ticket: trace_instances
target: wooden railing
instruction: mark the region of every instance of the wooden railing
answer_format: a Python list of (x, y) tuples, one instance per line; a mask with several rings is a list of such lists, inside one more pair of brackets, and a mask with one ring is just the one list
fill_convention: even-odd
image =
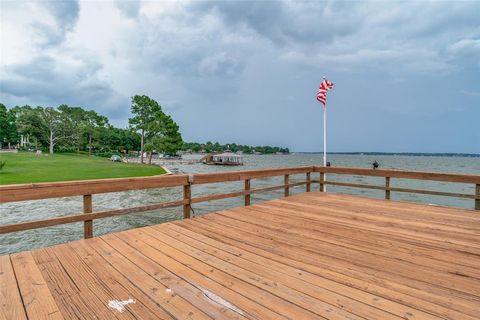
[[(363, 188), (384, 190), (386, 199), (391, 199), (391, 192), (403, 192), (473, 199), (475, 209), (480, 210), (480, 175), (452, 174), (391, 170), (377, 170), (352, 168), (307, 166), (303, 167), (241, 171), (214, 173), (204, 173), (192, 175), (178, 175), (132, 178), (92, 180), (0, 186), (0, 203), (77, 196), (83, 196), (83, 213), (6, 225), (0, 225), (0, 234), (77, 222), (84, 222), (84, 237), (89, 238), (93, 236), (93, 220), (103, 218), (147, 211), (170, 207), (183, 206), (183, 218), (190, 218), (192, 204), (208, 201), (243, 196), (245, 206), (250, 205), (252, 194), (283, 189), (285, 198), (290, 195), (290, 188), (305, 185), (305, 191), (310, 192), (312, 183), (319, 183), (319, 191), (326, 191), (326, 185)], [(105, 193), (169, 187), (183, 187), (183, 199), (135, 207), (93, 212), (92, 195)], [(470, 194), (392, 187), (391, 182), (393, 178), (437, 181), (457, 183), (475, 184), (475, 194)], [(243, 190), (235, 192), (192, 197), (192, 187), (196, 185), (214, 183), (229, 182), (244, 181), (244, 186)], [(328, 180), (326, 174), (356, 175), (385, 178), (385, 185), (360, 184)], [(251, 184), (252, 179), (258, 179), (283, 176), (283, 185), (252, 189)], [(290, 176), (305, 174), (305, 181), (291, 182)], [(311, 180), (311, 173), (319, 173), (319, 180)]]
[[(349, 187), (363, 188), (381, 190), (385, 190), (385, 199), (391, 199), (391, 192), (415, 193), (419, 194), (443, 196), (462, 198), (474, 199), (474, 208), (480, 211), (480, 175), (462, 174), (442, 173), (394, 170), (376, 170), (356, 168), (332, 167), (315, 167), (315, 172), (320, 172), (320, 180), (321, 190), (323, 191), (324, 185), (331, 185)], [(401, 179), (424, 180), (431, 181), (457, 183), (472, 184), (475, 186), (475, 194), (458, 193), (418, 189), (392, 187), (391, 182), (392, 178)], [(326, 181), (324, 177), (326, 173), (340, 174), (345, 175), (356, 175), (374, 177), (385, 177), (385, 184), (381, 186), (379, 185), (361, 184), (332, 181)]]

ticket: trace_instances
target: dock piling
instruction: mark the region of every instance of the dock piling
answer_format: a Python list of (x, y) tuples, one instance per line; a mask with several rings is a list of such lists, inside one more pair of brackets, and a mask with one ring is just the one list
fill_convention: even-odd
[(284, 175), (284, 196), (287, 197), (289, 196), (289, 175)]
[(189, 181), (189, 183), (183, 186), (183, 198), (184, 202), (183, 209), (183, 218), (186, 219), (190, 218), (191, 204), (191, 188), (190, 179), (188, 179)]
[(325, 192), (325, 176), (324, 172), (320, 172), (320, 192)]
[(480, 184), (476, 184), (475, 191), (475, 210), (480, 210)]
[(385, 199), (390, 200), (391, 196), (390, 185), (390, 177), (385, 177)]
[(245, 179), (244, 183), (245, 187), (244, 189), (245, 191), (244, 202), (245, 200), (245, 206), (249, 206), (250, 205), (251, 197), (250, 192), (249, 194), (250, 189), (250, 185), (251, 181), (250, 179)]
[[(92, 196), (93, 195), (89, 194), (83, 196), (83, 212), (86, 213), (92, 213), (93, 209), (92, 202)], [(92, 238), (93, 236), (93, 220), (87, 220), (85, 221), (84, 222), (84, 237), (85, 239)]]

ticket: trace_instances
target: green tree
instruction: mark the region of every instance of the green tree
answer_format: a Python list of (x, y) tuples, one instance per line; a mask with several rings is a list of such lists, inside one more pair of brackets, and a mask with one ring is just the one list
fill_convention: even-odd
[(140, 147), (141, 157), (141, 163), (143, 163), (143, 157), (145, 141), (145, 136), (153, 135), (150, 131), (153, 127), (155, 130), (155, 126), (151, 126), (154, 119), (154, 115), (161, 109), (160, 105), (156, 101), (145, 95), (135, 95), (132, 99), (131, 112), (134, 116), (128, 120), (131, 127), (135, 130), (140, 133), (141, 137)]
[(162, 145), (158, 150), (169, 155), (175, 155), (181, 148), (183, 144), (183, 140), (178, 125), (171, 117), (167, 115), (164, 120), (164, 125), (162, 139), (163, 137)]
[(42, 122), (43, 127), (46, 129), (43, 133), (47, 137), (49, 148), (49, 153), (53, 154), (55, 145), (61, 142), (71, 138), (75, 137), (75, 132), (73, 123), (68, 117), (68, 116), (57, 110), (51, 107), (42, 108), (37, 106), (36, 111)]
[(179, 127), (170, 116), (165, 114), (160, 108), (154, 110), (151, 120), (147, 127), (148, 129), (147, 142), (144, 149), (150, 153), (148, 163), (151, 163), (153, 151), (155, 151), (170, 155), (175, 155), (181, 148), (183, 144), (183, 140), (179, 131)]
[(130, 149), (131, 150), (139, 150), (140, 148), (140, 139), (141, 141), (140, 135), (136, 132), (129, 129), (122, 129), (122, 137), (124, 149), (126, 154), (129, 154)]
[(32, 107), (28, 105), (18, 106), (12, 109), (15, 113), (16, 117), (16, 121), (18, 132), (21, 134), (30, 136), (30, 139), (35, 141), (35, 147), (38, 148), (41, 146), (48, 146), (48, 141), (46, 137), (43, 133), (46, 129), (43, 124), (36, 111)]
[(98, 133), (98, 129), (108, 125), (108, 118), (100, 115), (92, 110), (86, 110), (80, 107), (70, 107), (66, 105), (62, 105), (57, 109), (70, 121), (72, 137), (68, 140), (68, 145), (76, 147), (77, 151), (85, 147), (88, 148), (90, 155), (93, 146), (93, 142)]
[(73, 129), (74, 127), (72, 122), (67, 115), (51, 107), (44, 108), (39, 106), (33, 109), (28, 106), (20, 107), (20, 114), (17, 121), (18, 121), (21, 132), (32, 135), (44, 144), (48, 145), (49, 153), (53, 154), (55, 146), (72, 138), (75, 134)]
[(150, 130), (156, 133), (150, 137), (148, 142), (146, 145), (146, 150), (150, 152), (149, 163), (151, 163), (152, 153), (154, 151), (160, 152), (169, 155), (174, 155), (182, 148), (183, 144), (183, 140), (180, 133), (178, 124), (168, 115), (164, 114), (161, 110), (155, 116), (155, 121), (152, 122), (151, 125), (155, 125), (156, 130)]
[(4, 143), (9, 145), (18, 143), (18, 135), (15, 116), (15, 111), (12, 109), (8, 110), (4, 104), (0, 103), (0, 149)]
[(95, 111), (91, 110), (86, 112), (84, 117), (83, 128), (83, 135), (86, 136), (86, 146), (89, 151), (90, 155), (94, 146), (94, 142), (98, 137), (100, 128), (104, 128), (109, 126), (109, 122), (107, 117), (97, 114)]
[(7, 109), (4, 105), (0, 103), (0, 147), (1, 147), (3, 143), (7, 143), (8, 127), (7, 113)]
[(66, 140), (62, 141), (65, 145), (67, 149), (75, 148), (77, 152), (81, 149), (83, 142), (83, 136), (85, 124), (86, 112), (85, 110), (79, 107), (69, 107), (68, 105), (62, 104), (58, 108), (64, 118), (70, 126), (69, 130), (71, 135), (69, 140), (67, 142)]

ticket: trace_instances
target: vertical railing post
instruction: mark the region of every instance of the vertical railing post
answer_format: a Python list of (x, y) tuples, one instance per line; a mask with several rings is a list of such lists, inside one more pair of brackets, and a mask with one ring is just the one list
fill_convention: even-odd
[(284, 175), (284, 196), (287, 197), (289, 196), (289, 175)]
[(306, 192), (310, 192), (311, 182), (311, 176), (310, 172), (307, 172), (306, 175)]
[(183, 209), (183, 218), (186, 219), (190, 218), (191, 206), (191, 186), (189, 178), (188, 180), (188, 184), (184, 185), (183, 188), (183, 198), (184, 202)]
[(390, 177), (385, 177), (385, 199), (390, 200), (390, 195), (391, 197), (390, 190)]
[(244, 200), (245, 202), (245, 206), (249, 206), (250, 204), (251, 197), (250, 193), (246, 193), (250, 191), (250, 179), (246, 179), (245, 182), (245, 187), (244, 187), (246, 194), (245, 192)]
[(325, 176), (324, 172), (320, 172), (320, 192), (324, 192), (325, 190), (325, 183), (324, 185), (325, 180)]
[[(92, 203), (92, 195), (90, 194), (88, 195), (84, 195), (83, 198), (83, 212), (86, 213), (92, 213), (93, 208)], [(85, 239), (92, 238), (93, 236), (93, 220), (85, 220), (84, 223), (84, 237)]]
[(480, 210), (480, 184), (476, 184), (475, 191), (475, 210)]

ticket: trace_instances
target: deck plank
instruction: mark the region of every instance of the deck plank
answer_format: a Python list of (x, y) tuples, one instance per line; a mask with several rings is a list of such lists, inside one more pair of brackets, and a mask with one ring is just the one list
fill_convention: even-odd
[[(435, 223), (433, 220), (429, 223), (421, 221), (413, 221), (407, 218), (398, 218), (395, 216), (385, 216), (384, 213), (389, 211), (395, 214), (397, 212), (385, 206), (375, 211), (372, 208), (370, 213), (363, 213), (357, 209), (355, 205), (345, 206), (341, 208), (335, 208), (326, 203), (322, 206), (317, 204), (293, 202), (281, 200), (272, 205), (275, 207), (290, 208), (298, 212), (308, 211), (316, 214), (320, 214), (324, 217), (327, 216), (341, 220), (347, 223), (352, 221), (353, 217), (357, 223), (369, 224), (373, 226), (383, 226), (396, 228), (401, 227), (403, 231), (408, 231), (412, 234), (417, 234), (420, 236), (425, 236), (429, 235), (433, 239), (445, 239), (445, 237), (455, 238), (454, 240), (461, 240), (466, 245), (470, 245), (477, 248), (479, 247), (476, 241), (480, 235), (480, 229), (460, 228), (448, 225)], [(473, 222), (469, 227), (474, 227)]]
[(246, 240), (245, 237), (238, 238), (235, 233), (227, 230), (222, 233), (197, 219), (188, 221), (178, 226), (183, 228), (206, 235), (208, 237), (244, 250), (265, 258), (269, 261), (283, 263), (291, 267), (299, 269), (302, 272), (309, 272), (329, 280), (388, 299), (392, 301), (437, 315), (441, 318), (452, 319), (467, 319), (472, 320), (477, 318), (478, 313), (476, 308), (467, 309), (463, 306), (459, 306), (450, 299), (444, 299), (428, 295), (422, 291), (384, 279), (380, 279), (350, 270), (350, 272), (344, 272), (335, 268), (319, 267), (313, 264), (309, 264), (308, 260), (304, 260), (302, 256), (297, 257), (294, 250), (283, 255), (277, 250), (270, 250), (270, 247), (264, 246), (253, 239), (251, 242)]
[(349, 287), (340, 285), (309, 273), (284, 265), (227, 245), (184, 228), (176, 228), (172, 223), (154, 227), (164, 234), (197, 248), (203, 252), (220, 258), (225, 261), (238, 265), (266, 278), (270, 278), (289, 287), (309, 295), (318, 300), (362, 317), (371, 318), (396, 318), (409, 319), (408, 313), (418, 318), (420, 313), (423, 319), (437, 319), (437, 318), (410, 308), (399, 308), (398, 304), (383, 300), (377, 296), (366, 294), (357, 290), (353, 290)]
[[(327, 193), (311, 192), (249, 206), (226, 210), (194, 218), (120, 232), (86, 240), (0, 257), (0, 319), (141, 319), (389, 319), (445, 319), (478, 320), (480, 297), (480, 215), (472, 210), (456, 209)], [(120, 312), (109, 307), (108, 302), (115, 299), (136, 301)]]
[[(228, 227), (230, 233), (236, 232), (247, 238), (249, 243), (255, 242), (262, 245), (262, 247), (278, 254), (287, 255), (294, 255), (296, 259), (299, 259), (315, 265), (327, 268), (339, 268), (348, 271), (353, 270), (382, 279), (389, 279), (416, 288), (420, 288), (426, 292), (432, 292), (441, 293), (442, 296), (449, 297), (461, 298), (474, 304), (478, 304), (478, 298), (459, 285), (454, 281), (462, 278), (452, 280), (446, 279), (441, 287), (433, 278), (425, 279), (418, 275), (424, 270), (419, 270), (415, 269), (408, 272), (402, 269), (386, 269), (382, 268), (383, 259), (379, 259), (375, 257), (368, 259), (362, 258), (360, 254), (355, 256), (361, 261), (345, 255), (338, 257), (335, 252), (336, 247), (328, 248), (329, 252), (323, 252), (314, 246), (310, 246), (297, 241), (291, 237), (283, 235), (278, 235), (273, 241), (266, 231), (260, 236), (243, 228), (239, 228), (231, 223), (221, 223), (208, 221), (215, 227), (217, 232)], [(456, 291), (447, 286), (447, 284), (452, 284), (463, 290), (461, 291)], [(471, 284), (467, 281), (467, 285), (477, 289), (476, 283)], [(400, 263), (399, 267), (404, 267)]]
[[(161, 232), (152, 231), (149, 227), (145, 232), (161, 241), (165, 245), (171, 245), (189, 257), (194, 258), (220, 270), (281, 298), (302, 308), (323, 317), (329, 317), (333, 319), (359, 319), (361, 318), (343, 309), (347, 307), (343, 304), (336, 306), (323, 302), (320, 298), (320, 292), (306, 283), (292, 281), (288, 281), (288, 277), (275, 277), (271, 278), (272, 272), (266, 271), (257, 265), (243, 261), (242, 267), (237, 266), (233, 261), (231, 262), (225, 259), (217, 258), (218, 252), (214, 255), (195, 248), (192, 240), (187, 244), (170, 237), (164, 231), (162, 227)], [(371, 312), (370, 317), (375, 314), (379, 319), (378, 313)], [(384, 317), (386, 313), (381, 313)]]
[[(95, 252), (97, 250), (99, 251), (94, 254), (96, 258), (95, 260), (102, 264), (108, 264), (108, 269), (114, 271), (114, 273), (123, 278), (121, 283), (126, 287), (132, 288), (135, 287), (134, 292), (138, 293), (138, 289), (150, 299), (147, 299), (138, 297), (134, 300), (146, 301), (144, 300), (152, 300), (159, 306), (155, 309), (164, 309), (176, 319), (213, 319), (207, 315), (167, 287), (151, 278), (141, 269), (137, 266), (133, 264), (110, 248), (107, 247), (105, 242), (102, 242), (99, 238), (94, 241), (90, 241), (87, 245), (90, 250)], [(129, 283), (125, 283), (128, 278)]]
[(9, 256), (5, 255), (6, 256), (0, 256), (0, 320), (19, 319), (27, 319), (21, 297), (12, 265)]
[[(109, 263), (119, 271), (124, 274), (131, 270), (133, 264), (164, 286), (166, 292), (170, 292), (181, 297), (214, 319), (246, 319), (246, 317), (224, 306), (219, 307), (206, 297), (200, 288), (196, 287), (153, 261), (113, 235), (105, 235), (95, 242), (93, 246), (105, 259)], [(146, 280), (140, 279), (142, 281), (152, 282), (148, 276)]]
[(16, 275), (18, 284), (28, 319), (64, 319), (45, 281), (32, 256), (31, 252), (27, 251), (11, 255), (12, 264)]
[[(251, 315), (251, 318), (268, 319), (287, 319), (280, 314), (259, 303), (264, 299), (256, 300), (251, 299), (249, 292), (245, 287), (233, 281), (236, 279), (222, 278), (218, 282), (208, 276), (216, 271), (212, 268), (208, 268), (205, 273), (198, 269), (192, 269), (190, 265), (182, 263), (158, 250), (157, 246), (158, 242), (152, 242), (153, 246), (129, 232), (114, 236), (130, 245), (153, 261), (168, 269), (173, 273), (179, 276), (203, 290), (207, 288), (209, 291), (222, 298), (238, 309), (240, 314), (248, 316)], [(136, 230), (138, 233), (142, 230)]]
[[(393, 236), (388, 234), (376, 232), (370, 232), (346, 226), (336, 225), (333, 229), (331, 224), (324, 222), (319, 219), (309, 219), (298, 213), (294, 216), (289, 213), (280, 211), (276, 211), (274, 215), (269, 214), (269, 211), (255, 206), (254, 213), (246, 211), (241, 215), (236, 216), (237, 219), (249, 219), (250, 215), (268, 222), (269, 226), (283, 226), (285, 223), (294, 222), (293, 230), (297, 230), (306, 228), (315, 230), (322, 234), (318, 235), (325, 241), (330, 241), (334, 239), (343, 243), (361, 246), (370, 250), (375, 250), (378, 248), (384, 248), (388, 254), (394, 249), (398, 255), (403, 253), (420, 257), (426, 257), (439, 261), (461, 266), (468, 266), (477, 270), (477, 267), (480, 262), (480, 256), (474, 256), (459, 252), (455, 252), (441, 247), (437, 247), (407, 240), (397, 239)], [(416, 257), (413, 262), (418, 262)], [(444, 254), (448, 252), (448, 257)]]
[[(331, 233), (320, 232), (318, 226), (314, 220), (299, 219), (289, 216), (282, 217), (278, 211), (275, 216), (259, 211), (245, 211), (240, 215), (233, 215), (225, 213), (221, 213), (214, 217), (221, 221), (220, 215), (226, 217), (225, 223), (234, 222), (240, 226), (244, 226), (253, 231), (265, 230), (264, 233), (273, 234), (277, 232), (296, 237), (300, 235), (302, 239), (308, 239), (307, 243), (313, 243), (318, 248), (327, 246), (329, 250), (338, 247), (348, 255), (350, 250), (360, 254), (366, 257), (373, 255), (378, 255), (383, 256), (384, 261), (391, 261), (394, 263), (405, 263), (409, 266), (415, 268), (426, 268), (428, 272), (433, 271), (448, 272), (448, 274), (480, 278), (480, 271), (477, 267), (463, 266), (452, 260), (449, 256), (443, 261), (428, 258), (411, 251), (405, 252), (397, 251), (395, 257), (391, 257), (391, 246), (385, 247), (380, 243), (362, 243), (361, 241), (338, 237), (336, 233), (332, 233), (332, 227), (326, 230)], [(445, 250), (442, 250), (442, 256), (445, 257)], [(334, 252), (338, 253), (337, 248)], [(411, 259), (414, 255), (415, 259)]]
[[(117, 318), (113, 310), (109, 309), (92, 291), (89, 287), (84, 285), (84, 282), (79, 282), (75, 269), (70, 269), (66, 261), (60, 261), (53, 251), (49, 247), (33, 251), (33, 256), (47, 283), (52, 294), (65, 318), (70, 319), (92, 318), (108, 320)], [(78, 271), (82, 270), (79, 267)]]
[[(422, 287), (420, 291), (415, 285), (406, 285), (404, 280), (386, 276), (380, 273), (366, 273), (365, 270), (360, 270), (354, 266), (340, 267), (333, 262), (324, 263), (322, 258), (313, 257), (311, 252), (304, 253), (295, 246), (288, 246), (279, 244), (272, 241), (266, 243), (266, 240), (251, 234), (246, 235), (244, 232), (237, 232), (231, 228), (227, 229), (223, 225), (218, 228), (211, 228), (212, 222), (205, 223), (201, 218), (193, 221), (189, 221), (183, 225), (195, 224), (194, 229), (203, 232), (208, 229), (212, 231), (208, 235), (224, 242), (231, 243), (235, 246), (239, 246), (263, 255), (275, 261), (283, 259), (293, 260), (293, 265), (300, 263), (303, 267), (321, 274), (335, 281), (342, 281), (345, 283), (352, 283), (352, 281), (359, 283), (359, 287), (367, 286), (372, 289), (374, 285), (380, 284), (380, 287), (385, 287), (393, 291), (395, 298), (399, 297), (410, 304), (416, 305), (424, 299), (429, 306), (425, 310), (433, 311), (437, 308), (431, 305), (431, 303), (439, 306), (444, 306), (446, 312), (449, 309), (454, 309), (462, 313), (467, 313), (475, 316), (478, 315), (478, 303), (476, 300), (470, 301), (457, 296), (453, 293), (449, 291), (443, 292), (439, 292), (438, 288), (434, 288), (434, 295)], [(456, 319), (463, 319), (461, 316)]]
[[(230, 283), (230, 287), (239, 293), (244, 294), (248, 294), (252, 300), (259, 301), (264, 307), (268, 307), (278, 311), (278, 313), (292, 319), (319, 319), (319, 316), (283, 297), (276, 295), (270, 291), (265, 289), (274, 284), (264, 284), (262, 289), (255, 284), (260, 284), (261, 280), (255, 277), (251, 279), (241, 274), (231, 272), (219, 261), (209, 264), (209, 260), (197, 259), (181, 251), (178, 244), (171, 246), (155, 237), (149, 232), (148, 227), (137, 231), (135, 236), (151, 246), (156, 246), (158, 251), (160, 251), (166, 255), (172, 257), (176, 260), (192, 269), (197, 271), (215, 281), (223, 284)], [(291, 299), (300, 299), (290, 293)]]
[[(285, 208), (289, 205), (279, 205), (273, 202), (270, 207), (259, 205), (260, 208), (263, 208), (269, 212), (284, 212), (290, 214), (294, 213), (297, 215), (308, 216), (312, 219), (317, 219), (331, 224), (333, 228), (338, 225), (360, 230), (376, 233), (380, 233), (400, 239), (405, 240), (412, 240), (416, 243), (423, 243), (455, 251), (470, 253), (475, 256), (480, 256), (480, 245), (477, 237), (470, 240), (465, 240), (453, 233), (440, 235), (427, 232), (427, 230), (410, 230), (399, 223), (387, 222), (377, 223), (360, 218), (355, 215), (355, 206), (350, 206), (351, 213), (350, 216), (344, 216), (337, 214), (337, 212), (332, 213), (327, 206), (312, 213), (307, 211), (316, 210), (314, 206), (295, 206), (293, 203), (290, 208)], [(383, 209), (388, 211), (388, 208)]]
[(241, 226), (230, 221), (222, 221), (221, 215), (202, 218), (212, 222), (217, 226), (217, 230), (229, 228), (230, 232), (234, 229), (245, 237), (268, 245), (273, 248), (290, 248), (294, 249), (298, 252), (310, 257), (309, 259), (321, 265), (331, 265), (348, 269), (356, 269), (368, 274), (383, 278), (393, 279), (401, 283), (406, 283), (413, 287), (419, 287), (428, 292), (438, 292), (450, 297), (462, 297), (467, 300), (477, 303), (480, 301), (478, 297), (479, 285), (475, 279), (454, 274), (440, 273), (425, 269), (413, 268), (407, 265), (408, 262), (394, 262), (390, 259), (380, 258), (374, 255), (369, 256), (364, 253), (360, 253), (353, 250), (346, 251), (340, 247), (305, 241), (300, 241), (294, 236), (289, 235), (285, 232), (281, 233), (274, 233), (276, 238), (272, 238), (272, 234), (268, 229), (263, 229), (256, 233), (254, 227)]

